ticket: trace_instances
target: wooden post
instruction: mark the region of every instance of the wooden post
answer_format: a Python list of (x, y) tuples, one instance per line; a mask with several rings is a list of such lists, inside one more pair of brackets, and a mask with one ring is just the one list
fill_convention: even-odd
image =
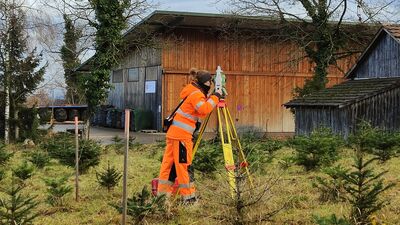
[(122, 201), (123, 205), (122, 225), (126, 225), (127, 205), (127, 178), (128, 160), (129, 140), (129, 135), (130, 115), (130, 111), (129, 109), (125, 109), (125, 131), (126, 143), (124, 157), (124, 162), (123, 181), (123, 197)]
[(75, 192), (75, 197), (76, 201), (79, 201), (79, 163), (79, 139), (78, 120), (78, 116), (75, 115), (74, 119), (75, 125), (75, 143), (76, 147), (75, 156)]

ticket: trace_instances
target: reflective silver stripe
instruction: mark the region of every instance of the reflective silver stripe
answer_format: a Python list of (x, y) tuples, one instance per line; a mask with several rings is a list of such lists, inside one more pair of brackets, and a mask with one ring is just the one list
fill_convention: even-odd
[(190, 194), (192, 195), (188, 195), (182, 196), (183, 201), (184, 200), (186, 200), (197, 197), (194, 195), (196, 194)]
[(181, 115), (194, 121), (197, 121), (198, 119), (198, 117), (196, 117), (184, 112), (180, 109), (178, 109), (177, 112), (178, 114), (182, 114)]
[(204, 101), (200, 101), (200, 102), (196, 104), (195, 109), (198, 110), (205, 102)]
[(158, 180), (158, 183), (161, 184), (173, 185), (174, 183), (168, 180)]
[(188, 184), (179, 184), (179, 188), (190, 188), (194, 187), (194, 183), (192, 182)]
[(172, 125), (173, 125), (185, 130), (186, 131), (190, 133), (193, 133), (195, 129), (195, 128), (188, 125), (179, 121), (173, 120)]
[(209, 99), (206, 101), (212, 105), (212, 107), (215, 107), (216, 104), (213, 99)]

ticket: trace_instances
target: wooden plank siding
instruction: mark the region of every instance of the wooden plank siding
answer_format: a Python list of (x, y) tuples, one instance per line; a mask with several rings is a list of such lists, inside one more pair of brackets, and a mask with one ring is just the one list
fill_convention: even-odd
[(400, 130), (400, 88), (396, 88), (391, 90), (364, 100), (358, 102), (342, 108), (334, 107), (310, 107), (300, 106), (295, 108), (296, 112), (295, 120), (296, 132), (297, 135), (305, 135), (311, 133), (316, 128), (322, 126), (331, 128), (333, 132), (341, 135), (346, 138), (357, 129), (357, 124), (362, 121), (369, 122), (374, 127), (379, 127), (385, 130), (394, 131)]
[(364, 56), (363, 60), (358, 63), (357, 67), (352, 76), (359, 78), (366, 78), (389, 77), (400, 77), (400, 43), (397, 41), (386, 32), (382, 32), (374, 44), (369, 50), (368, 54)]
[[(227, 99), (228, 107), (238, 129), (252, 129), (263, 132), (294, 132), (294, 115), (281, 105), (292, 98), (293, 89), (297, 86), (302, 87), (305, 80), (312, 76), (312, 65), (306, 58), (294, 62), (292, 58), (301, 58), (303, 53), (292, 43), (281, 43), (277, 41), (264, 42), (256, 40), (245, 40), (234, 42), (222, 39), (212, 32), (188, 30), (181, 29), (173, 34), (180, 41), (168, 41), (162, 52), (163, 80), (163, 115), (167, 117), (179, 102), (179, 92), (189, 81), (188, 72), (191, 67), (208, 70), (214, 74), (217, 64), (221, 66), (227, 76), (227, 86), (228, 94)], [(340, 83), (343, 79), (343, 74), (337, 69), (329, 68), (329, 86)], [(345, 72), (350, 66), (352, 60), (343, 60), (338, 63)], [(208, 131), (212, 131), (216, 126), (215, 116), (212, 117)]]
[[(113, 87), (109, 92), (108, 97), (108, 103), (120, 109), (126, 108), (152, 110), (154, 118), (153, 124), (155, 129), (161, 128), (161, 97), (162, 93), (161, 86), (161, 49), (143, 48), (143, 49), (130, 52), (127, 56), (123, 58), (119, 66), (112, 70), (115, 70), (123, 69), (123, 83), (112, 83), (112, 73), (110, 81)], [(156, 80), (156, 93), (145, 93), (145, 83), (151, 75), (150, 80)], [(131, 68), (138, 68), (139, 74), (139, 79), (136, 81), (128, 81), (128, 70)]]

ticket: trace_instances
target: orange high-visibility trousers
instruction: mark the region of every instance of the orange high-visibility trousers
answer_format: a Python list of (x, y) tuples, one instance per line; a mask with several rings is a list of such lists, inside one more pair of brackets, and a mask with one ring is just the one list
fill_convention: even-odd
[(173, 139), (166, 137), (166, 147), (163, 158), (160, 171), (158, 185), (158, 195), (165, 194), (170, 197), (172, 191), (172, 187), (174, 183), (176, 178), (177, 178), (179, 186), (179, 193), (182, 197), (184, 201), (185, 200), (196, 197), (195, 196), (194, 177), (193, 170), (191, 165), (192, 161), (192, 153), (193, 143), (191, 139), (181, 140)]

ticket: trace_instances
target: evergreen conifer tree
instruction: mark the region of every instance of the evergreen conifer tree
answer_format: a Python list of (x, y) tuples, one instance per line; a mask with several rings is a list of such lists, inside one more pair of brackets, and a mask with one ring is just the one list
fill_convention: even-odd
[(107, 168), (105, 168), (103, 172), (100, 172), (96, 173), (96, 176), (98, 181), (100, 185), (107, 188), (108, 192), (110, 192), (112, 188), (114, 188), (118, 183), (122, 176), (121, 172), (120, 172), (114, 167), (110, 167), (110, 163), (108, 161), (108, 165)]

